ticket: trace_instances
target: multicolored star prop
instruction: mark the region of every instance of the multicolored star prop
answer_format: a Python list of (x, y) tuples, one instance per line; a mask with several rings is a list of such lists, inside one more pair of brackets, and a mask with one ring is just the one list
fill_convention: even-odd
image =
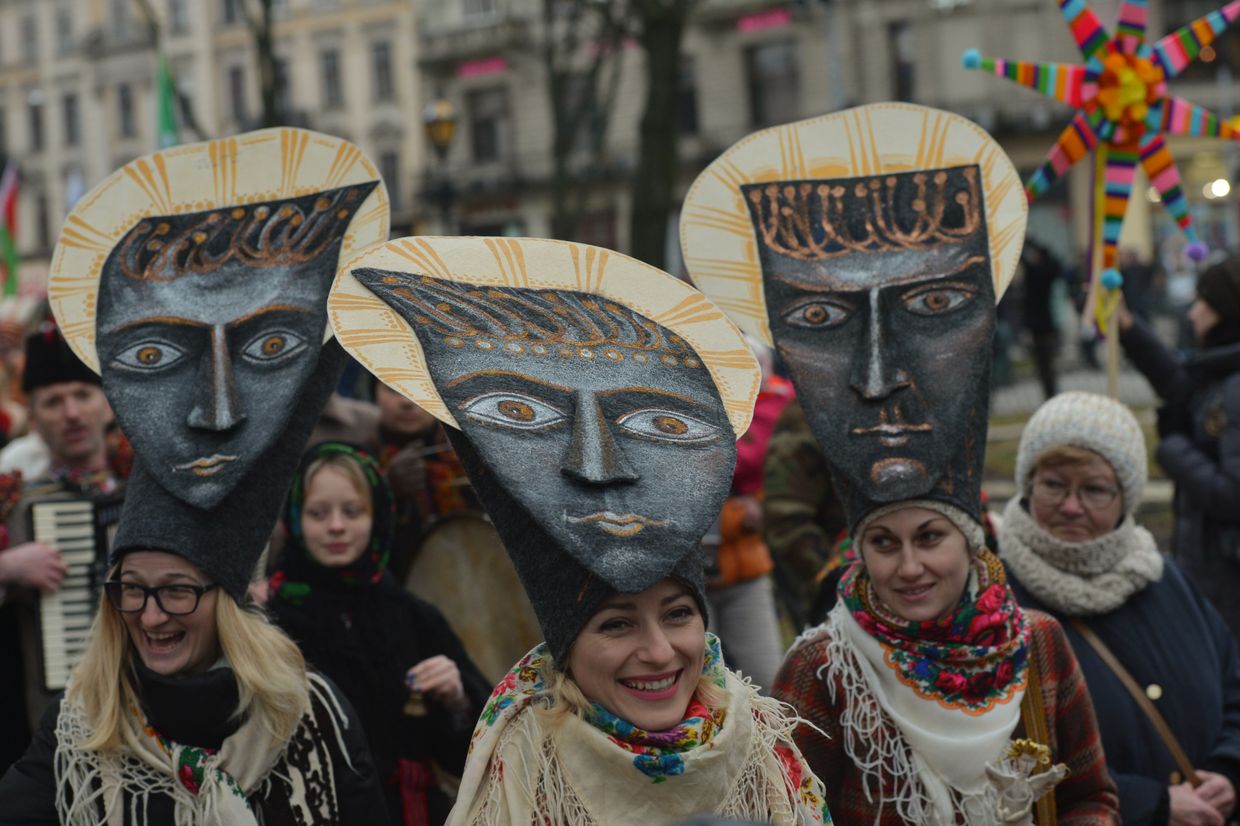
[(1092, 150), (1097, 156), (1094, 245), (1101, 243), (1102, 285), (1113, 292), (1123, 282), (1115, 268), (1118, 241), (1138, 163), (1161, 196), (1161, 201), (1190, 241), (1188, 254), (1199, 261), (1207, 252), (1194, 231), (1178, 170), (1165, 143), (1165, 134), (1204, 136), (1240, 140), (1240, 130), (1194, 103), (1167, 94), (1167, 81), (1180, 73), (1240, 15), (1240, 0), (1232, 2), (1160, 39), (1152, 47), (1146, 43), (1147, 0), (1125, 0), (1121, 7), (1115, 36), (1108, 34), (1084, 0), (1058, 0), (1060, 9), (1085, 59), (1084, 65), (1002, 60), (984, 57), (974, 48), (963, 54), (964, 67), (988, 71), (1076, 107), (1077, 113), (1055, 142), (1046, 159), (1025, 184), (1027, 197), (1032, 201)]

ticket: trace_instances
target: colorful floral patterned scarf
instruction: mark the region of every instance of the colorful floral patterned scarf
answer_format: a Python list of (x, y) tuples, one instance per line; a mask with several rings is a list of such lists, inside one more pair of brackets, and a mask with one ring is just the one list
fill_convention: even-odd
[(840, 581), (840, 597), (860, 627), (884, 646), (886, 664), (894, 670), (899, 680), (925, 699), (936, 700), (945, 707), (959, 708), (971, 714), (980, 714), (1007, 700), (1015, 688), (1023, 686), (1028, 660), (1028, 627), (1005, 578), (1000, 561), (986, 549), (977, 558), (963, 599), (951, 615), (937, 620), (910, 622), (897, 616), (879, 601), (863, 565), (855, 562)]
[(718, 688), (722, 700), (716, 709), (694, 697), (681, 724), (666, 732), (644, 732), (594, 704), (584, 719), (571, 714), (560, 718), (542, 716), (550, 700), (548, 684), (555, 672), (547, 645), (541, 644), (524, 657), (496, 687), (475, 729), (456, 804), (447, 826), (502, 826), (513, 823), (571, 823), (577, 826), (613, 826), (641, 822), (666, 822), (708, 811), (737, 820), (771, 822), (779, 826), (820, 826), (831, 823), (821, 783), (810, 770), (791, 738), (799, 721), (791, 709), (765, 696), (724, 666), (717, 638), (707, 633), (703, 672)]
[[(695, 695), (686, 710), (686, 717), (676, 726), (666, 731), (650, 732), (639, 728), (613, 714), (599, 704), (593, 704), (588, 719), (590, 723), (608, 735), (616, 745), (634, 754), (633, 762), (636, 768), (656, 782), (663, 782), (668, 776), (683, 774), (685, 769), (683, 754), (690, 750), (706, 745), (723, 725), (726, 712), (724, 708), (710, 709)], [(719, 639), (710, 633), (707, 640), (703, 671), (721, 689), (725, 683)]]

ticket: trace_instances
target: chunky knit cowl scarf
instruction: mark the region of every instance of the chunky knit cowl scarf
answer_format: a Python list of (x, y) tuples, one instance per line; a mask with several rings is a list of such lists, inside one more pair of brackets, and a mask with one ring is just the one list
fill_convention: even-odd
[(1057, 538), (1039, 526), (1018, 498), (1013, 498), (1006, 507), (999, 535), (1000, 555), (1018, 581), (1037, 599), (1053, 611), (1068, 617), (1102, 615), (1118, 609), (1133, 595), (1162, 577), (1164, 562), (1149, 531), (1137, 525), (1131, 514), (1114, 530), (1096, 539), (1079, 542), (1069, 542)]

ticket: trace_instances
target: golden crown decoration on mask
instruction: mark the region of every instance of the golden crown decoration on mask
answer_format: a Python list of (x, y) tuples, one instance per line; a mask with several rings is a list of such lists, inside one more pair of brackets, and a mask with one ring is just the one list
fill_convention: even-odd
[[(901, 177), (890, 174), (844, 181), (789, 181), (746, 187), (746, 195), (752, 206), (754, 222), (761, 241), (775, 253), (801, 261), (815, 261), (852, 253), (868, 253), (925, 248), (966, 240), (982, 227), (983, 207), (977, 166), (916, 172), (901, 192)], [(854, 213), (860, 213), (865, 220), (859, 221)]]

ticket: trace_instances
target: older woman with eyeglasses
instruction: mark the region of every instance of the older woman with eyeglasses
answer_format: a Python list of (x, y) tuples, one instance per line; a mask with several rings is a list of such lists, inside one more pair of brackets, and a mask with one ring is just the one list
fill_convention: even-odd
[(1217, 612), (1173, 562), (1160, 554), (1150, 533), (1133, 520), (1147, 477), (1147, 455), (1142, 431), (1130, 410), (1112, 399), (1087, 393), (1063, 393), (1046, 402), (1026, 424), (1017, 455), (1016, 476), (1020, 494), (1007, 504), (999, 534), (1000, 552), (1019, 603), (1051, 613), (1061, 621), (1086, 677), (1097, 716), (1109, 768), (1118, 786), (1124, 824), (1206, 824), (1221, 826), (1233, 816), (1240, 773), (1240, 657), (1236, 641)]

